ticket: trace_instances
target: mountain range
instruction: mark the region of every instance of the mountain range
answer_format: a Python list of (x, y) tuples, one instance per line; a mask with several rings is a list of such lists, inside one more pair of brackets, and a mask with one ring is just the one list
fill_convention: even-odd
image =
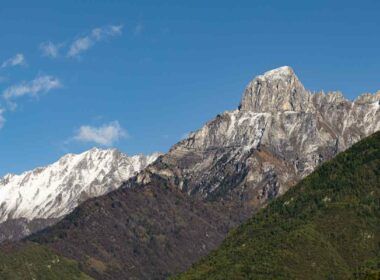
[(173, 146), (169, 151), (120, 185), (113, 184), (113, 191), (107, 190), (105, 195), (86, 200), (55, 225), (47, 228), (27, 238), (26, 245), (30, 242), (51, 250), (59, 255), (77, 261), (83, 272), (97, 279), (163, 279), (168, 276), (182, 272), (218, 246), (230, 230), (249, 218), (275, 198), (282, 195), (322, 164), (362, 139), (380, 129), (380, 92), (373, 94), (363, 94), (353, 101), (347, 100), (340, 92), (314, 93), (306, 90), (290, 67), (286, 66), (266, 72), (251, 81), (245, 90), (239, 107), (235, 110), (222, 113), (186, 138)]
[(0, 241), (6, 239), (18, 239), (56, 222), (69, 213), (81, 203), (90, 198), (103, 195), (119, 187), (124, 181), (133, 176), (155, 160), (161, 154), (155, 153), (149, 156), (139, 155), (129, 157), (115, 149), (103, 150), (95, 148), (77, 155), (73, 154), (68, 154), (49, 166), (37, 168), (19, 175), (9, 174), (0, 179)]

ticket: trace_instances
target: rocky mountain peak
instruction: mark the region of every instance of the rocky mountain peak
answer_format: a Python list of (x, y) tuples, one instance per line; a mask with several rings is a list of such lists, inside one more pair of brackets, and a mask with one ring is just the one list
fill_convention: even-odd
[[(178, 171), (183, 181), (175, 179), (181, 189), (185, 189), (190, 194), (197, 194), (206, 199), (230, 195), (234, 192), (250, 196), (254, 205), (284, 192), (293, 184), (310, 173), (322, 162), (330, 159), (364, 137), (380, 129), (380, 93), (363, 95), (353, 102), (345, 98), (340, 91), (319, 92), (315, 93), (305, 89), (292, 69), (285, 66), (267, 72), (257, 77), (246, 87), (239, 110), (227, 111), (221, 114), (197, 131), (190, 134), (188, 138), (173, 146), (169, 153), (162, 157), (163, 168), (159, 168), (155, 164), (139, 175), (138, 182), (149, 182), (149, 172), (163, 176), (174, 176)], [(233, 190), (228, 186), (237, 186)], [(166, 166), (171, 166), (171, 170)]]
[(334, 107), (344, 103), (348, 106), (354, 105), (359, 106), (380, 106), (379, 102), (380, 98), (380, 90), (374, 94), (366, 93), (359, 96), (352, 102), (346, 99), (340, 91), (333, 91), (325, 93), (322, 91), (315, 94), (308, 90), (306, 90), (291, 67), (287, 66), (283, 66), (266, 72), (256, 77), (249, 83), (245, 90), (239, 107), (241, 112), (266, 113), (291, 112), (318, 112), (327, 104)]
[(284, 66), (267, 72), (262, 75), (257, 76), (253, 81), (251, 81), (244, 92), (240, 107), (242, 111), (265, 112), (290, 111), (304, 111), (307, 109), (311, 94), (306, 90), (290, 66)]

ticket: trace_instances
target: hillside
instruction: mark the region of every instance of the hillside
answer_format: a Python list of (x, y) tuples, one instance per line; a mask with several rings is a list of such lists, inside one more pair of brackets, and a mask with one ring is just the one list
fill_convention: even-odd
[(103, 197), (89, 200), (54, 226), (29, 237), (29, 240), (50, 248), (68, 258), (73, 259), (79, 262), (84, 272), (97, 279), (165, 279), (170, 273), (180, 273), (220, 244), (230, 229), (237, 226), (240, 220), (249, 216), (237, 218), (240, 214), (238, 205), (206, 203), (188, 196), (159, 178), (152, 178), (152, 182), (144, 188), (133, 189), (121, 188)]
[(28, 243), (23, 246), (19, 246), (12, 244), (3, 245), (0, 252), (0, 279), (5, 280), (26, 280), (31, 279), (48, 280), (61, 279), (84, 280), (91, 280), (91, 278), (80, 271), (78, 263), (59, 256), (45, 247)]
[(378, 132), (355, 145), (332, 160), (324, 164), (280, 198), (274, 201), (247, 222), (231, 232), (219, 248), (193, 266), (189, 271), (175, 278), (179, 280), (200, 279), (348, 279), (352, 277), (359, 279), (379, 279), (380, 231), (380, 133)]

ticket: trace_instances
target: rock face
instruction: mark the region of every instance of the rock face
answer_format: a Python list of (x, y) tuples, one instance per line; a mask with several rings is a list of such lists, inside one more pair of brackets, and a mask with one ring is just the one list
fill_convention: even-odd
[[(259, 76), (250, 83), (244, 93), (239, 109), (221, 114), (184, 140), (173, 146), (168, 153), (160, 157), (137, 175), (131, 178), (118, 190), (86, 202), (55, 226), (32, 237), (31, 240), (47, 245), (66, 256), (78, 260), (87, 273), (99, 279), (164, 279), (167, 275), (181, 272), (220, 243), (229, 228), (244, 220), (271, 199), (283, 193), (302, 178), (309, 174), (322, 162), (330, 159), (364, 137), (380, 129), (380, 92), (374, 95), (364, 95), (353, 101), (347, 100), (338, 92), (312, 94), (304, 88), (290, 67), (282, 67)], [(206, 231), (196, 229), (201, 221), (208, 226)], [(125, 249), (126, 244), (132, 245), (136, 250)], [(95, 267), (98, 263), (103, 264), (101, 271)], [(194, 202), (201, 211), (194, 211)], [(87, 240), (90, 232), (97, 232)], [(98, 221), (107, 220), (106, 226)], [(154, 238), (154, 245), (148, 242)], [(157, 246), (157, 250), (152, 250), (153, 246)]]
[(102, 150), (95, 148), (78, 155), (68, 153), (58, 161), (46, 167), (34, 169), (19, 175), (13, 175), (9, 174), (0, 179), (0, 224), (0, 240), (7, 237), (19, 238), (56, 221), (69, 213), (82, 202), (90, 198), (102, 195), (117, 188), (126, 180), (156, 160), (159, 154), (153, 154), (149, 156), (139, 155), (130, 157), (114, 149)]
[(300, 111), (306, 111), (308, 107), (308, 102), (310, 95), (298, 79), (290, 67), (286, 66), (266, 72), (264, 75), (257, 76), (247, 87), (243, 96), (241, 104), (241, 110), (245, 111), (260, 112)]
[(153, 174), (167, 178), (175, 178), (174, 182), (181, 189), (192, 195), (196, 195), (208, 200), (240, 199), (247, 205), (259, 206), (271, 198), (283, 193), (296, 182), (310, 173), (322, 162), (330, 159), (339, 152), (344, 150), (364, 137), (380, 129), (380, 92), (374, 95), (366, 94), (359, 97), (354, 101), (346, 100), (340, 92), (321, 93), (312, 93), (306, 90), (290, 67), (285, 66), (268, 72), (255, 78), (248, 86), (244, 92), (241, 104), (238, 110), (223, 113), (196, 132), (191, 133), (189, 137), (176, 145), (156, 163), (138, 175), (138, 182), (144, 183)]

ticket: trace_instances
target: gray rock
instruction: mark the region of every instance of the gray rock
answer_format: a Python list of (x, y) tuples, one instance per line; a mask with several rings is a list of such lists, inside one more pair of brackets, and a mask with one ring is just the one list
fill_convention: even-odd
[(184, 140), (173, 146), (171, 150), (154, 164), (150, 166), (137, 176), (137, 183), (145, 185), (153, 174), (165, 178), (190, 195), (198, 196), (206, 200), (240, 200), (244, 206), (254, 209), (263, 205), (270, 199), (282, 194), (302, 178), (309, 174), (321, 163), (330, 159), (364, 137), (380, 129), (380, 92), (374, 95), (368, 94), (360, 96), (354, 101), (346, 100), (341, 92), (312, 93), (304, 88), (292, 69), (286, 66), (267, 72), (251, 81), (244, 92), (239, 109), (221, 114)]

